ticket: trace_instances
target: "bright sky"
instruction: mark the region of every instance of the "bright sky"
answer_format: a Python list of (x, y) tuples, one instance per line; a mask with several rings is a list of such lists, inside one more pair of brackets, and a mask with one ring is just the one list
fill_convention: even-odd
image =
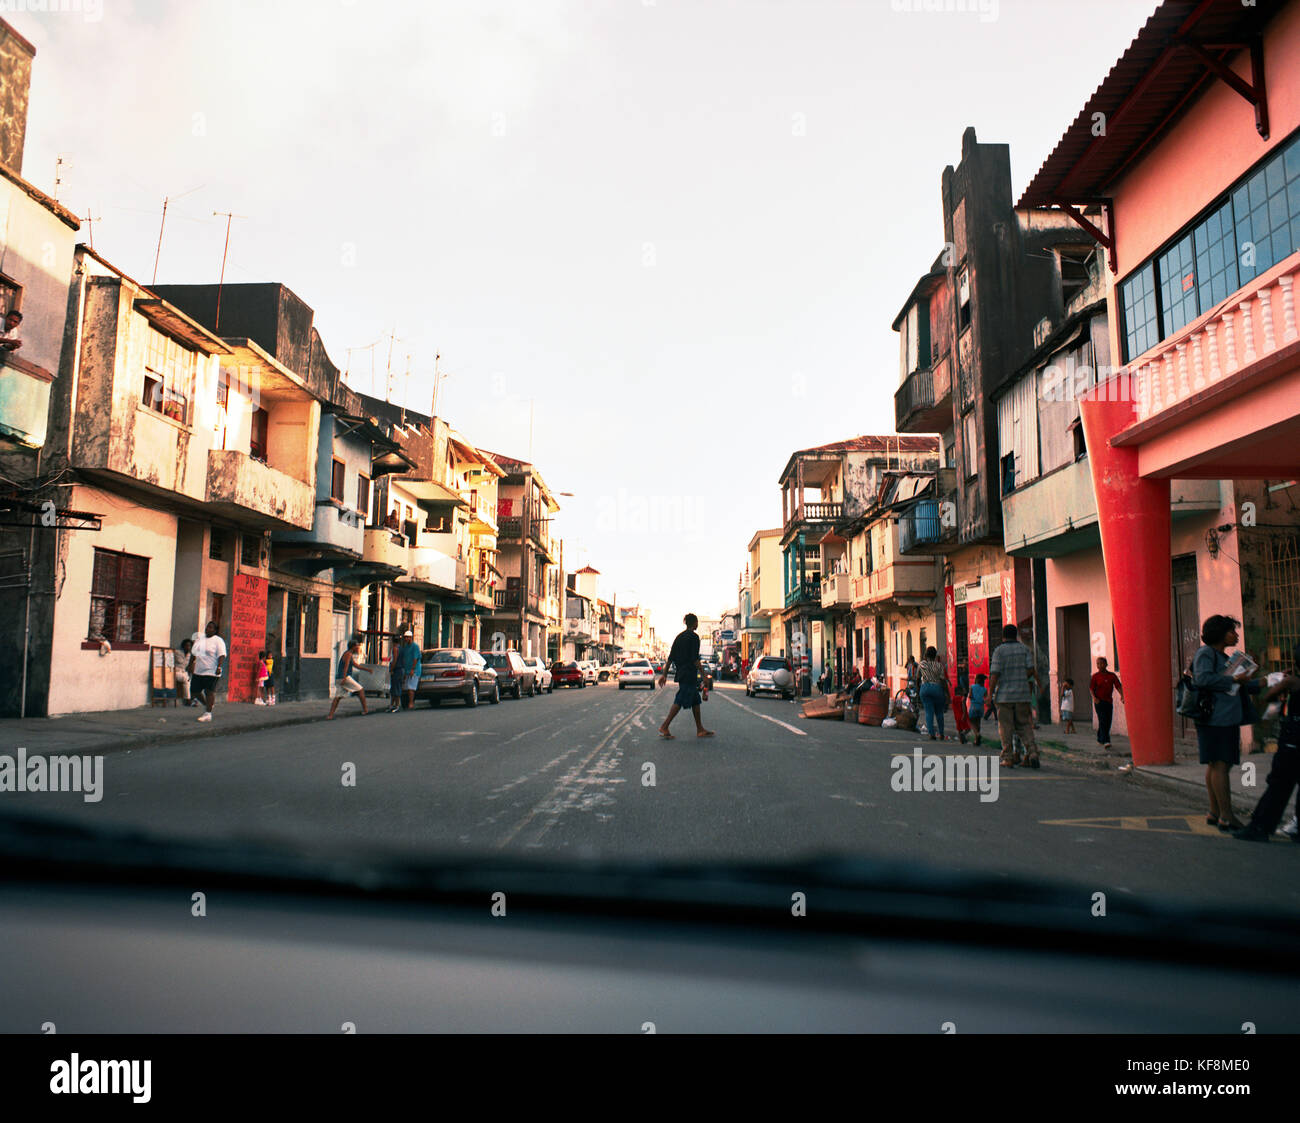
[(959, 159), (962, 128), (1011, 146), (1013, 191), (1018, 194), (1154, 8), (1152, 0), (973, 0), (945, 5), (937, 0), (518, 0), (144, 2), (63, 0), (81, 11), (36, 12), (13, 0), (4, 16), (37, 46), (24, 177), (51, 192), (58, 155), (65, 159), (58, 199), (94, 222), (95, 248), (138, 281), (152, 279), (163, 197), (170, 197), (158, 282), (216, 282), (228, 211), (235, 211), (227, 280), (284, 282), (311, 306), (331, 358), (350, 371), (354, 388), (384, 394), (389, 332), (395, 332), (393, 392), (413, 406), (428, 411), (435, 353), (442, 354), (439, 413), (479, 445), (522, 458), (532, 457), (552, 489), (570, 492), (556, 525), (570, 570), (589, 562), (602, 572), (602, 593), (643, 601), (666, 638), (686, 610), (713, 617), (734, 604), (750, 536), (781, 521), (778, 475), (793, 450), (862, 433), (891, 432), (898, 363), (893, 315), (941, 248), (940, 172)]

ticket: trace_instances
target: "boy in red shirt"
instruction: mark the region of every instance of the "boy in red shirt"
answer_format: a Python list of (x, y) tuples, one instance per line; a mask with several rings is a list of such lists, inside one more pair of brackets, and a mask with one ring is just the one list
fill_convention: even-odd
[(1124, 702), (1124, 690), (1118, 676), (1108, 670), (1108, 663), (1105, 657), (1097, 657), (1096, 662), (1097, 672), (1090, 678), (1090, 690), (1097, 713), (1098, 721), (1097, 740), (1103, 747), (1110, 748), (1110, 730), (1113, 717), (1113, 692), (1118, 690), (1120, 700)]

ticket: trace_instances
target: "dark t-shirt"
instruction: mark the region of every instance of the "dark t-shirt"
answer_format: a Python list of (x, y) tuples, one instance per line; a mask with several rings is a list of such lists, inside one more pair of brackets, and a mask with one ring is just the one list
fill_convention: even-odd
[(700, 645), (700, 639), (695, 632), (688, 629), (678, 634), (674, 640), (665, 667), (672, 666), (676, 669), (675, 680), (678, 684), (691, 685), (698, 683), (698, 668)]

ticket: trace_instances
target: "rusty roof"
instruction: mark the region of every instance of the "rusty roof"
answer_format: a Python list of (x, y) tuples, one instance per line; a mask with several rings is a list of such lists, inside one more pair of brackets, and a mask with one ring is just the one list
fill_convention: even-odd
[[(1221, 63), (1238, 53), (1236, 45), (1256, 33), (1281, 9), (1285, 0), (1259, 0), (1258, 4), (1244, 5), (1241, 0), (1169, 0), (1158, 7), (1086, 103), (1024, 191), (1018, 206), (1040, 207), (1063, 202), (1083, 203), (1106, 196), (1107, 190), (1184, 113), (1209, 84), (1219, 80), (1185, 43), (1202, 43), (1209, 54)], [(1094, 135), (1094, 114), (1104, 114), (1105, 135)]]

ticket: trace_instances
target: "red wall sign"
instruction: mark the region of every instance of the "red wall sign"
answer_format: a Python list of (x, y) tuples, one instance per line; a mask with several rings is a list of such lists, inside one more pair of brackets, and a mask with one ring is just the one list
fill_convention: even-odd
[(987, 602), (983, 600), (967, 601), (967, 633), (968, 673), (970, 681), (974, 682), (977, 674), (989, 674), (989, 641), (987, 623)]
[(956, 620), (954, 586), (946, 585), (944, 591), (945, 633), (946, 637), (947, 669), (951, 687), (956, 688), (957, 681)]
[(265, 578), (241, 573), (235, 576), (234, 581), (229, 660), (228, 701), (251, 701), (256, 693), (256, 669), (258, 652), (265, 649), (268, 582)]

